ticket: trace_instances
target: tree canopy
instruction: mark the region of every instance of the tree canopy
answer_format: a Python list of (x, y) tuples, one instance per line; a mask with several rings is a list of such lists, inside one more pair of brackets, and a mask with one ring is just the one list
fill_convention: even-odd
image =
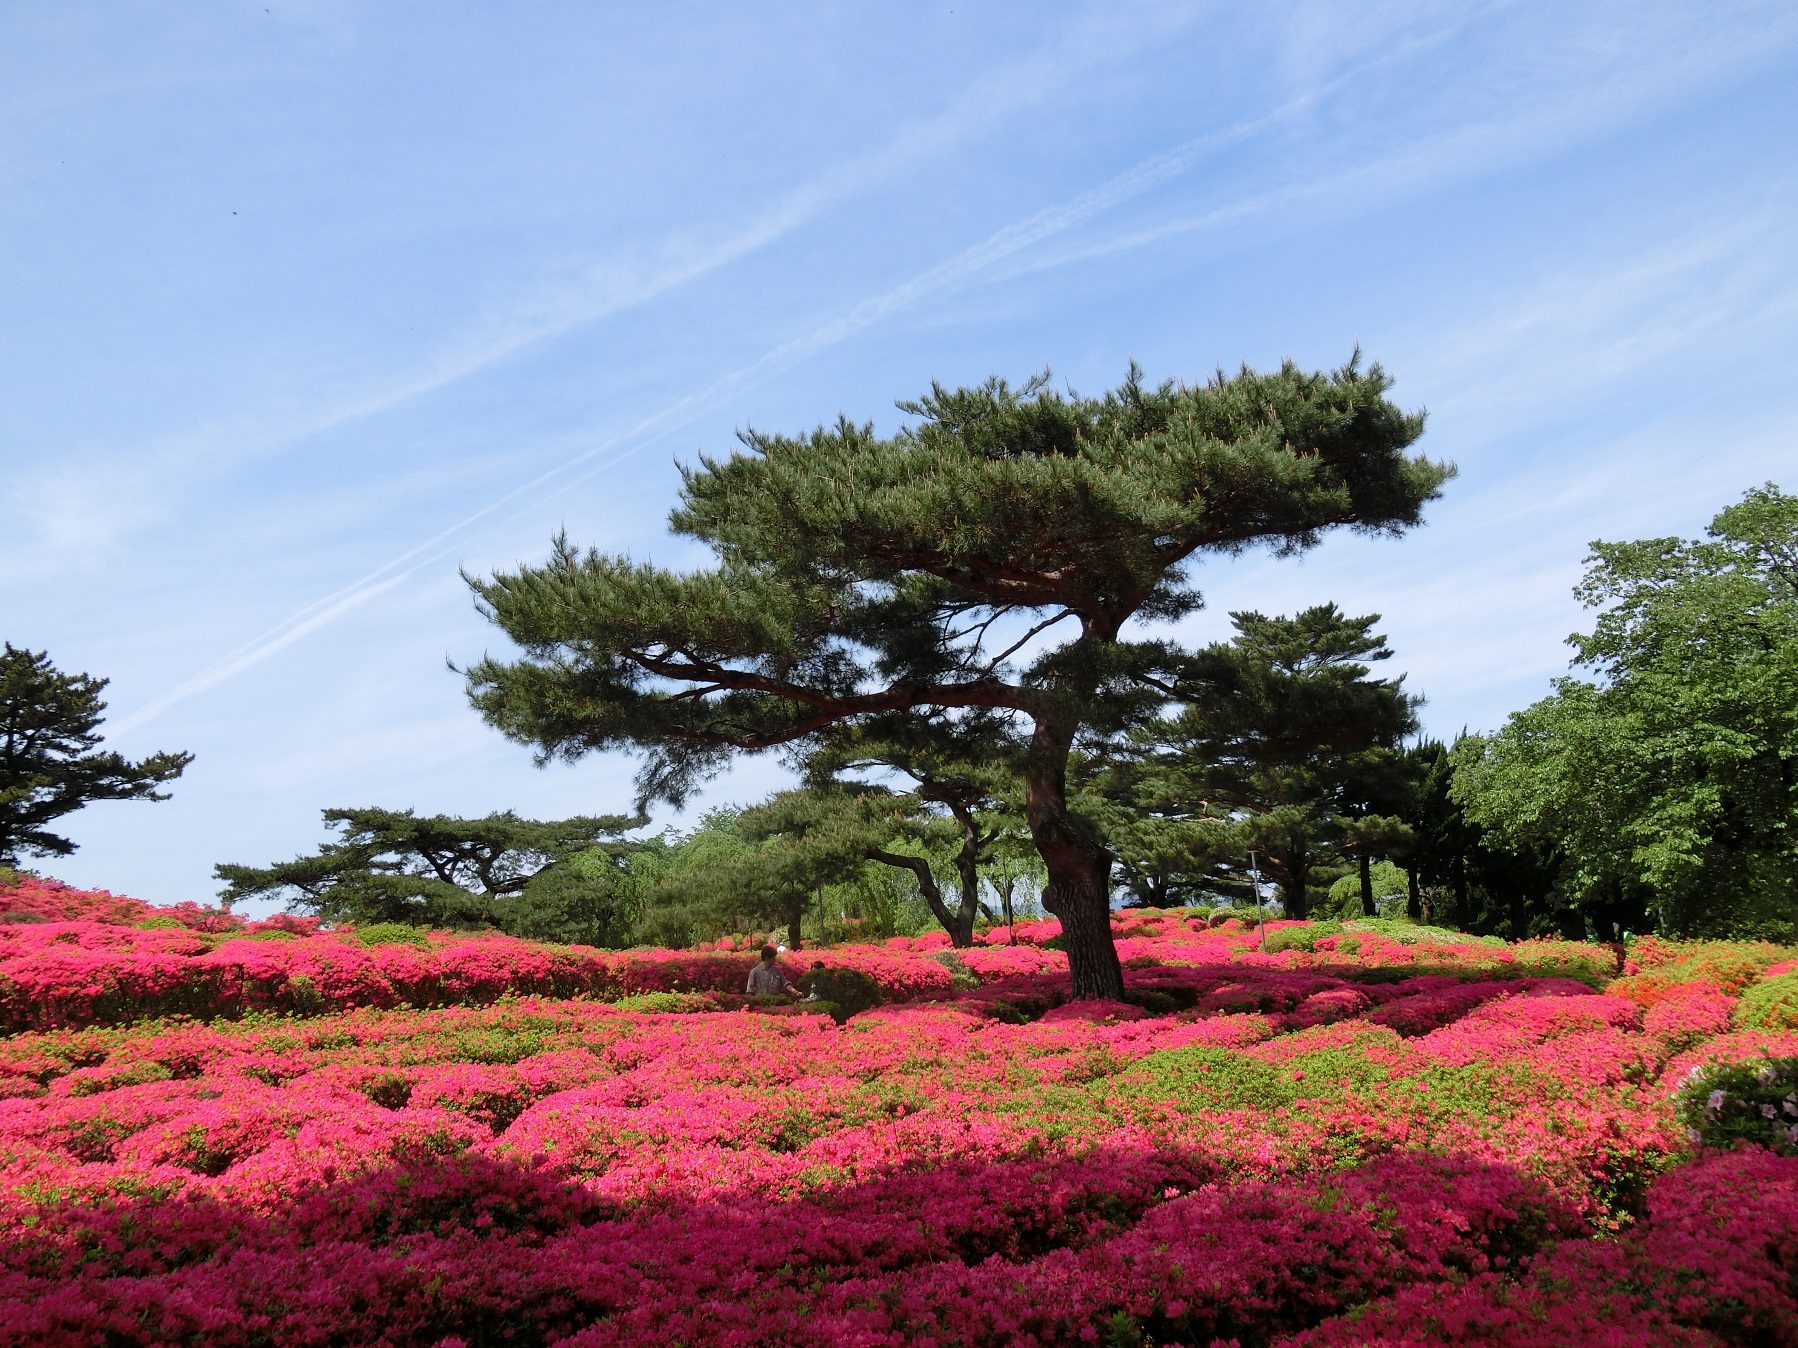
[(0, 657), (0, 864), (14, 864), (24, 855), (63, 856), (76, 850), (73, 841), (50, 831), (46, 825), (92, 802), (115, 800), (164, 800), (168, 794), (156, 789), (178, 777), (193, 759), (190, 753), (160, 752), (133, 763), (118, 753), (101, 750), (98, 730), (106, 705), (100, 695), (109, 681), (84, 674), (63, 674), (51, 664), (46, 653), (19, 649), (6, 642)]
[(1551, 696), (1512, 716), (1502, 731), (1458, 745), (1453, 791), (1472, 818), (1512, 845), (1551, 849), (1559, 858), (1561, 887), (1573, 902), (1600, 912), (1644, 909), (1667, 932), (1791, 936), (1798, 927), (1798, 665), (1798, 501), (1769, 483), (1715, 516), (1703, 540), (1668, 538), (1594, 544), (1578, 597), (1599, 612), (1593, 631), (1571, 637), (1576, 664), (1594, 678), (1562, 677)]
[(1415, 728), (1415, 699), (1402, 689), (1403, 678), (1373, 678), (1371, 665), (1391, 658), (1383, 638), (1372, 630), (1379, 616), (1348, 617), (1328, 603), (1290, 617), (1234, 612), (1235, 637), (1192, 654), (1177, 685), (1179, 711), (1135, 729), (1101, 754), (1091, 789), (1109, 802), (1118, 840), (1144, 896), (1160, 903), (1240, 888), (1251, 849), (1260, 857), (1260, 870), (1277, 883), (1288, 916), (1306, 917), (1312, 886), (1334, 880), (1349, 865), (1359, 865), (1364, 906), (1371, 908), (1371, 859), (1403, 845), (1410, 829), (1396, 816), (1406, 794), (1399, 770), (1401, 739)]
[(1077, 996), (1119, 997), (1124, 985), (1108, 925), (1111, 857), (1097, 829), (1069, 806), (1065, 770), (1077, 735), (1142, 711), (1178, 654), (1166, 641), (1123, 637), (1130, 622), (1177, 619), (1200, 605), (1193, 563), (1265, 542), (1283, 555), (1302, 552), (1335, 527), (1395, 535), (1413, 526), (1453, 469), (1406, 452), (1422, 432), (1422, 418), (1390, 403), (1385, 372), (1353, 362), (1331, 373), (1244, 371), (1200, 385), (1145, 385), (1136, 371), (1104, 397), (1062, 396), (1041, 379), (932, 391), (900, 408), (915, 420), (890, 437), (844, 418), (800, 437), (744, 432), (744, 452), (686, 469), (672, 528), (711, 547), (715, 565), (684, 573), (555, 541), (547, 562), (470, 581), (484, 612), (522, 651), (518, 659), (485, 658), (467, 670), (470, 698), (489, 722), (547, 758), (621, 747), (643, 751), (640, 798), (678, 800), (735, 753), (793, 744), (840, 722), (893, 711), (1000, 711), (1018, 724), (1026, 819), (1048, 875), (1042, 902), (1062, 922)]
[[(957, 948), (970, 945), (981, 904), (983, 873), (996, 860), (995, 893), (1010, 875), (1009, 854), (1026, 834), (1014, 769), (1024, 750), (1007, 720), (986, 710), (951, 718), (942, 714), (887, 714), (839, 724), (822, 733), (801, 765), (820, 802), (852, 802), (869, 830), (865, 858), (910, 873), (927, 908)], [(946, 854), (953, 879), (948, 895), (932, 864), (932, 853)]]

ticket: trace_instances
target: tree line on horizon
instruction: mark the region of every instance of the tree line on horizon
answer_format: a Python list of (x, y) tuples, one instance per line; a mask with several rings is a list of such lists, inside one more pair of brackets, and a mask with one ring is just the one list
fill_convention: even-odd
[[(710, 546), (715, 566), (682, 574), (554, 541), (546, 563), (469, 581), (481, 608), (520, 652), (463, 670), (475, 709), (543, 761), (621, 747), (641, 757), (636, 801), (618, 816), (557, 820), (420, 818), (405, 810), (327, 810), (338, 836), (313, 856), (269, 867), (220, 865), (227, 900), (272, 894), (333, 920), (491, 926), (548, 939), (679, 945), (742, 929), (882, 935), (933, 923), (958, 944), (1021, 905), (1060, 917), (1077, 995), (1114, 996), (1122, 985), (1107, 914), (1119, 900), (1158, 906), (1253, 904), (1266, 880), (1286, 915), (1396, 915), (1498, 935), (1794, 935), (1798, 910), (1798, 502), (1769, 483), (1717, 515), (1704, 538), (1595, 544), (1578, 596), (1597, 613), (1593, 632), (1572, 637), (1577, 671), (1493, 734), (1418, 740), (1415, 695), (1377, 669), (1393, 657), (1371, 616), (1322, 605), (1288, 616), (1233, 612), (1231, 639), (1188, 650), (1163, 634), (1203, 601), (1191, 575), (1199, 559), (1264, 544), (1292, 556), (1339, 528), (1395, 536), (1414, 526), (1454, 469), (1409, 453), (1423, 420), (1392, 405), (1384, 371), (1354, 362), (1327, 374), (1281, 369), (1149, 388), (1137, 373), (1098, 399), (996, 380), (899, 404), (914, 420), (890, 438), (844, 419), (799, 438), (744, 432), (742, 452), (687, 468), (671, 527)], [(679, 804), (737, 754), (784, 752), (800, 784), (748, 808), (713, 810), (690, 832), (638, 837), (655, 802)], [(9, 728), (0, 781), (0, 861), (42, 846), (46, 768), (22, 763)], [(11, 719), (53, 669), (8, 646), (0, 708)], [(143, 767), (159, 783), (185, 766), (164, 755)]]

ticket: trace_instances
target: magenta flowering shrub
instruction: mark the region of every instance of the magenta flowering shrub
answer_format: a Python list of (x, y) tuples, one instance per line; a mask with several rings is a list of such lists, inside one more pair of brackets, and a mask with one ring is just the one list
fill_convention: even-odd
[(1031, 922), (961, 953), (961, 986), (927, 939), (806, 950), (786, 957), (793, 977), (816, 961), (878, 981), (888, 1003), (838, 1023), (806, 1002), (755, 1004), (741, 995), (751, 950), (606, 952), (455, 933), (375, 947), (306, 926), (262, 940), (255, 925), (157, 924), (109, 895), (108, 919), (68, 905), (0, 932), (0, 1347), (12, 1344), (1062, 1344), (1793, 1343), (1797, 1159), (1695, 1144), (1675, 1112), (1682, 1084), (1721, 1067), (1740, 1075), (1798, 1055), (1798, 1030), (1745, 1026), (1741, 1008), (1786, 952), (1636, 943), (1637, 967), (1618, 979), (1614, 951), (1545, 941), (1512, 947), (1346, 932), (1265, 954), (1252, 927), (1167, 911), (1118, 915), (1129, 1001), (1071, 1002), (1054, 922)]
[(23, 873), (14, 884), (0, 884), (0, 917), (11, 923), (35, 921), (90, 921), (126, 924), (142, 921), (156, 915), (157, 910), (149, 903), (101, 890), (81, 890), (51, 879)]
[[(612, 953), (581, 947), (550, 946), (491, 933), (432, 933), (425, 943), (364, 945), (350, 932), (330, 933), (265, 924), (213, 932), (184, 925), (149, 929), (85, 920), (0, 925), (0, 1030), (50, 1029), (178, 1015), (228, 1018), (261, 1011), (317, 1014), (360, 1007), (433, 1006), (491, 1001), (511, 993), (616, 998), (663, 992), (742, 993), (751, 960), (743, 955), (713, 951), (640, 950)], [(945, 996), (954, 989), (951, 971), (921, 953), (862, 946), (789, 956), (783, 967), (795, 980), (820, 953), (829, 965), (869, 975), (890, 1001)], [(257, 939), (266, 931), (286, 931), (294, 940)]]
[(1458, 1284), (1415, 1282), (1395, 1296), (1287, 1341), (1310, 1348), (1393, 1348), (1445, 1344), (1488, 1344), (1546, 1348), (1571, 1343), (1633, 1345), (1790, 1344), (1798, 1340), (1798, 1158), (1751, 1150), (1707, 1156), (1654, 1182), (1643, 1221), (1615, 1241), (1565, 1241), (1528, 1260), (1510, 1278), (1489, 1270)]

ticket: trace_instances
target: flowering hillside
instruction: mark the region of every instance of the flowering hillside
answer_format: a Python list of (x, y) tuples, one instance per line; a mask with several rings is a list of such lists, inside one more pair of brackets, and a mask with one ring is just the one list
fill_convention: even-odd
[(1128, 1003), (1070, 1003), (1052, 921), (952, 954), (931, 938), (807, 952), (792, 964), (865, 974), (885, 1003), (850, 1017), (821, 1003), (752, 1004), (740, 994), (751, 956), (734, 950), (605, 952), (486, 936), (315, 930), (30, 883), (0, 894), (0, 1225), (0, 1343), (417, 1344), (1780, 1344), (1798, 1339), (1798, 950), (1640, 941), (1627, 952), (1553, 941), (1506, 946), (1438, 933), (1271, 924), (1267, 950), (1242, 923), (1180, 912), (1119, 914)]

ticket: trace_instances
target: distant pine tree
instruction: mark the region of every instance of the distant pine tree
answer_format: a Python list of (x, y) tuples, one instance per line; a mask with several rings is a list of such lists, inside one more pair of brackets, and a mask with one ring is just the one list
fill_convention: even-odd
[(134, 763), (115, 753), (101, 751), (98, 730), (106, 705), (99, 695), (109, 680), (58, 672), (44, 653), (18, 649), (7, 643), (0, 655), (0, 864), (14, 865), (24, 854), (60, 856), (74, 852), (75, 843), (48, 830), (46, 824), (96, 801), (168, 799), (157, 787), (178, 778), (192, 759), (192, 754), (161, 752)]

